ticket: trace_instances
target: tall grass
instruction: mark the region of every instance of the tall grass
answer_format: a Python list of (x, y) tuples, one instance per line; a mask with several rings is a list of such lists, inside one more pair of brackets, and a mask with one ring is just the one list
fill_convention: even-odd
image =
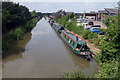
[(84, 74), (79, 70), (74, 71), (76, 72), (74, 72), (68, 73), (70, 72), (65, 73), (62, 77), (61, 75), (62, 79), (64, 77), (65, 80), (78, 80), (83, 79), (92, 78), (89, 76)]

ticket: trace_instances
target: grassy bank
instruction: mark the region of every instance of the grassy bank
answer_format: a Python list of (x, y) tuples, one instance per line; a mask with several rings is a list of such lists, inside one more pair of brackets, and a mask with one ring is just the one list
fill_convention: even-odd
[(90, 77), (85, 75), (79, 70), (73, 73), (66, 73), (64, 77), (69, 80), (73, 80), (81, 78), (88, 78)]
[(35, 18), (30, 21), (30, 22), (23, 26), (17, 28), (11, 32), (7, 34), (7, 35), (2, 38), (2, 54), (4, 55), (7, 51), (9, 47), (10, 47), (12, 46), (8, 46), (18, 40), (21, 40), (24, 34), (31, 31), (35, 26), (38, 21), (38, 18)]
[[(120, 74), (118, 70), (118, 63), (119, 63), (118, 61), (119, 57), (120, 41), (120, 26), (118, 22), (118, 18), (120, 17), (119, 15), (115, 16), (108, 16), (104, 15), (106, 16), (105, 20), (105, 24), (106, 24), (108, 28), (106, 29), (101, 29), (102, 32), (103, 30), (106, 34), (103, 36), (99, 36), (99, 38), (97, 33), (94, 33), (88, 30), (84, 30), (84, 27), (82, 26), (77, 26), (76, 23), (76, 19), (74, 18), (69, 18), (69, 14), (68, 16), (64, 16), (62, 17), (56, 16), (56, 22), (57, 22), (62, 25), (67, 29), (75, 33), (75, 34), (82, 35), (83, 38), (90, 41), (90, 42), (95, 44), (101, 51), (95, 58), (99, 63), (101, 67), (99, 69), (99, 73), (94, 76), (97, 78), (119, 78), (119, 74)], [(82, 78), (81, 74), (79, 74), (79, 72), (76, 74), (72, 74), (76, 76), (73, 78)], [(77, 75), (81, 75), (78, 77), (77, 76)], [(68, 21), (71, 20), (70, 22)]]

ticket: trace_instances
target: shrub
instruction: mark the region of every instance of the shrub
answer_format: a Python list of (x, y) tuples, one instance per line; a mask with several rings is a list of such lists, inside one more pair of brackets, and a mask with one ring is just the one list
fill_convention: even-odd
[(88, 38), (89, 40), (95, 38), (99, 37), (98, 36), (98, 34), (96, 33), (90, 32), (92, 33), (88, 34)]
[(8, 40), (3, 39), (2, 42), (2, 54), (5, 53), (6, 49), (7, 50), (9, 46)]
[(91, 38), (89, 41), (92, 43), (95, 41)]
[(24, 32), (22, 28), (16, 28), (18, 29), (14, 29), (16, 30), (12, 33), (14, 41), (15, 40), (21, 40), (23, 35), (24, 35)]
[(119, 78), (118, 65), (118, 60), (117, 62), (114, 58), (110, 63), (102, 63), (100, 68), (99, 75), (98, 73), (97, 78)]
[(84, 39), (88, 39), (88, 34), (92, 33), (88, 30), (85, 30), (82, 35), (82, 36)]

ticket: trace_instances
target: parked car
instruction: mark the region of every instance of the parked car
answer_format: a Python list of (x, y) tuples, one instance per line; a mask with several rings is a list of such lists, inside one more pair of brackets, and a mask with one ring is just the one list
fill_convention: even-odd
[(97, 33), (99, 33), (99, 35), (104, 35), (106, 33), (104, 32), (100, 32), (99, 28), (100, 29), (99, 27), (93, 27), (89, 29), (91, 31)]
[(101, 26), (99, 25), (89, 25), (91, 26), (85, 29), (89, 29), (93, 27), (97, 28), (101, 28)]
[(98, 31), (99, 28), (93, 27), (89, 29), (91, 31), (96, 33), (100, 33), (99, 29)]
[(90, 19), (95, 19), (93, 17)]
[(83, 21), (81, 19), (77, 19), (77, 23), (79, 23)]

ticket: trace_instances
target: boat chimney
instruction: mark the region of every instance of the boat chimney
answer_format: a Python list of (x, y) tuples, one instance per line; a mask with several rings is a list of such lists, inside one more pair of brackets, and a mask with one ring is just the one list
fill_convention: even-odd
[(76, 41), (78, 41), (78, 36), (76, 36)]

